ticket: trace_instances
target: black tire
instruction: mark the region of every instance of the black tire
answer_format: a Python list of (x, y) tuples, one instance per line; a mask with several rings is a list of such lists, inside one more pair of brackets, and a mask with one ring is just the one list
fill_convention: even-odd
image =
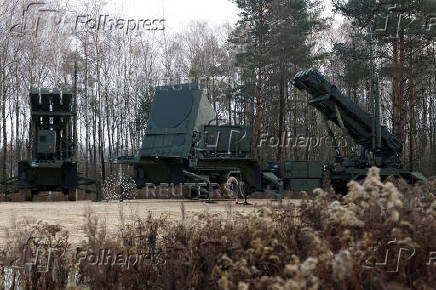
[(283, 190), (288, 191), (292, 190), (290, 184), (290, 179), (283, 179)]
[(248, 198), (249, 194), (248, 188), (247, 184), (243, 181), (240, 181), (238, 185), (238, 192), (239, 196), (245, 199)]
[(346, 183), (344, 182), (333, 182), (333, 184), (332, 184), (336, 194), (346, 196), (348, 193), (348, 188)]
[(33, 199), (33, 191), (30, 189), (25, 189), (23, 190), (22, 191), (23, 195), (24, 194), (25, 201), (27, 202), (31, 202)]
[(76, 201), (76, 189), (66, 189), (68, 190), (64, 190), (64, 195), (65, 193), (68, 197), (68, 201)]
[(331, 183), (332, 183), (330, 177), (330, 173), (326, 170), (324, 170), (322, 174), (321, 185), (320, 185), (323, 190), (328, 193), (330, 191)]
[(188, 199), (195, 199), (195, 200), (199, 198), (200, 196), (198, 190), (195, 186), (190, 187), (188, 186), (183, 186), (182, 190), (183, 192), (183, 198)]

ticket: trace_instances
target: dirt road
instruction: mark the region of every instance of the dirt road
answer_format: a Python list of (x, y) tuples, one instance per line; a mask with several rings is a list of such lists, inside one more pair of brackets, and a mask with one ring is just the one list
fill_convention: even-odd
[(93, 211), (100, 220), (105, 222), (109, 232), (113, 232), (117, 230), (119, 224), (121, 211), (126, 218), (137, 216), (143, 217), (147, 216), (149, 212), (155, 216), (165, 215), (171, 220), (180, 219), (182, 215), (181, 204), (183, 202), (186, 217), (189, 217), (196, 213), (207, 211), (210, 213), (221, 213), (225, 218), (231, 204), (232, 211), (249, 212), (271, 203), (271, 200), (251, 200), (252, 205), (249, 206), (237, 205), (230, 201), (222, 201), (214, 203), (206, 203), (202, 201), (162, 200), (137, 200), (120, 203), (116, 201), (107, 203), (103, 202), (80, 201), (74, 202), (20, 202), (0, 203), (0, 245), (6, 242), (8, 230), (16, 227), (18, 231), (22, 226), (23, 220), (28, 225), (36, 224), (39, 220), (51, 224), (58, 224), (70, 232), (71, 243), (81, 242), (84, 238), (82, 227), (85, 222), (84, 214), (89, 210)]

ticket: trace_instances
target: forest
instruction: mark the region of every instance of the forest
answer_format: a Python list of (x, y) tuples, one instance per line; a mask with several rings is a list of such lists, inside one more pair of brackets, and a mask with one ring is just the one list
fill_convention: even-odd
[[(387, 1), (365, 0), (332, 0), (332, 15), (325, 14), (325, 0), (232, 0), (240, 11), (238, 22), (215, 26), (208, 23), (194, 20), (180, 31), (169, 31), (163, 26), (172, 19), (153, 24), (155, 29), (101, 29), (95, 25), (79, 25), (78, 21), (96, 20), (109, 13), (112, 20), (124, 17), (107, 11), (105, 0), (91, 0), (78, 3), (55, 1), (36, 3), (20, 0), (0, 0), (0, 180), (17, 175), (17, 162), (30, 156), (29, 125), (29, 89), (33, 87), (73, 88), (74, 63), (78, 68), (78, 101), (79, 169), (87, 177), (104, 179), (115, 170), (110, 161), (116, 156), (137, 154), (146, 128), (154, 92), (159, 86), (190, 82), (197, 82), (203, 85), (219, 121), (224, 123), (250, 125), (253, 129), (253, 144), (259, 144), (262, 135), (321, 138), (328, 135), (320, 114), (308, 104), (311, 96), (296, 89), (292, 83), (296, 72), (313, 67), (317, 68), (346, 95), (370, 113), (370, 59), (369, 40), (373, 42), (375, 79), (381, 100), (381, 122), (404, 142), (403, 164), (429, 177), (436, 175), (436, 2), (432, 0), (395, 0)], [(328, 145), (312, 146), (273, 146), (257, 148), (255, 155), (262, 162), (288, 160), (330, 160), (334, 154)]]

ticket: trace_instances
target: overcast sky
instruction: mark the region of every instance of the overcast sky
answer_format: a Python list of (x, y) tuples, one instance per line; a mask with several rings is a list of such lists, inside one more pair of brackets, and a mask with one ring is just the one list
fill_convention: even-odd
[[(179, 31), (191, 21), (193, 20), (208, 21), (212, 26), (216, 26), (228, 23), (232, 25), (237, 21), (239, 9), (232, 1), (228, 0), (126, 0), (122, 1), (116, 0), (110, 0), (108, 8), (127, 18), (147, 19), (162, 18), (166, 19), (166, 28), (170, 31)], [(331, 9), (330, 0), (324, 0), (326, 4), (326, 15), (331, 15)]]
[(166, 21), (166, 29), (173, 31), (179, 31), (191, 21), (193, 20), (208, 21), (212, 26), (216, 26), (228, 23), (233, 24), (237, 21), (239, 8), (235, 4), (228, 0), (136, 0), (116, 1), (110, 3), (111, 8), (127, 17), (144, 18), (164, 18)]

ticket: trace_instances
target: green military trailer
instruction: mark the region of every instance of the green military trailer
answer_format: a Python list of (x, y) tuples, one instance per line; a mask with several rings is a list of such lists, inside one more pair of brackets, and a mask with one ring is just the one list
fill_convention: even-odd
[(318, 161), (285, 161), (280, 163), (279, 172), (278, 176), (283, 180), (284, 184), (284, 189), (289, 190), (312, 190), (321, 186), (323, 175), (323, 167), (322, 162)]
[(116, 157), (113, 162), (119, 164), (125, 163), (133, 165), (133, 177), (138, 187), (143, 187), (149, 184), (177, 184), (190, 185), (195, 184), (194, 188), (188, 187), (190, 197), (200, 196), (209, 197), (211, 185), (217, 185), (226, 190), (232, 195), (241, 195), (245, 197), (251, 192), (263, 190), (266, 183), (270, 184), (275, 188), (275, 192), (281, 194), (282, 183), (274, 174), (262, 171), (257, 161), (251, 157), (252, 137), (252, 129), (246, 126), (232, 125), (218, 125), (216, 115), (202, 88), (197, 84), (180, 84), (182, 85), (159, 87), (156, 90), (141, 150), (137, 156)]
[(75, 200), (75, 192), (77, 185), (77, 170), (75, 137), (75, 101), (73, 93), (68, 89), (61, 89), (33, 88), (30, 93), (31, 119), (29, 140), (31, 144), (30, 160), (23, 160), (18, 163), (18, 187), (20, 192), (24, 194), (27, 201), (31, 201), (33, 197), (40, 191), (61, 191), (69, 197), (69, 200)]

